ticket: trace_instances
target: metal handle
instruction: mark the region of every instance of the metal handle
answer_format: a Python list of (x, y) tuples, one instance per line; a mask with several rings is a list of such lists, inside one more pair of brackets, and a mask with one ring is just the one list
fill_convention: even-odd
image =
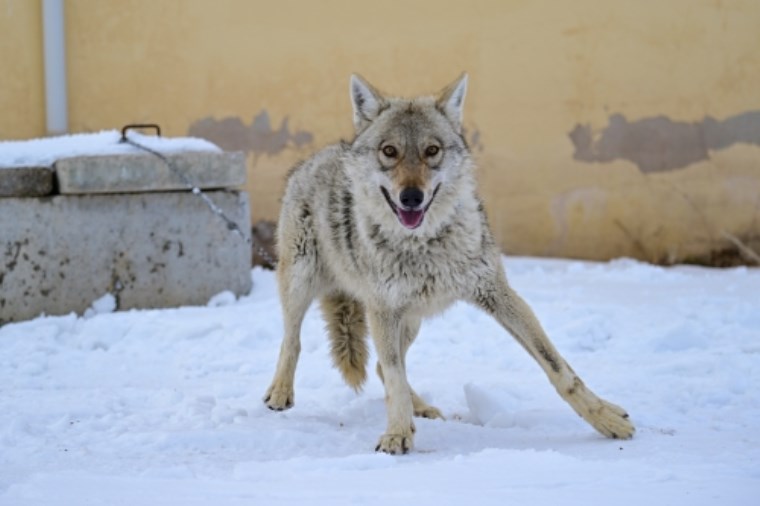
[(156, 133), (156, 136), (161, 137), (161, 127), (157, 124), (128, 124), (122, 128), (121, 133), (121, 138), (120, 142), (126, 142), (127, 138), (126, 135), (128, 130), (143, 129), (154, 129)]

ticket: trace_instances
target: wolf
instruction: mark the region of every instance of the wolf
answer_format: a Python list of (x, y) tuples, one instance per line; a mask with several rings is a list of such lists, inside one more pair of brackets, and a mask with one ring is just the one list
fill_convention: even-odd
[(468, 79), (465, 73), (435, 96), (423, 96), (409, 99), (386, 96), (356, 73), (349, 80), (355, 132), (354, 140), (330, 145), (296, 167), (288, 175), (277, 231), (277, 279), (283, 314), (284, 334), (274, 377), (263, 399), (270, 410), (284, 410), (294, 406), (294, 377), (300, 350), (300, 329), (305, 313), (315, 299), (319, 299), (331, 343), (331, 357), (348, 385), (359, 391), (365, 381), (368, 358), (367, 333), (372, 336), (378, 361), (376, 371), (384, 385), (388, 425), (376, 446), (376, 451), (402, 455), (412, 450), (415, 431), (413, 417), (444, 418), (439, 409), (424, 402), (407, 381), (405, 358), (423, 320), (462, 300), (477, 306), (497, 320), (542, 368), (560, 396), (585, 420), (605, 437), (631, 439), (635, 430), (625, 410), (596, 396), (569, 366), (546, 335), (530, 307), (507, 283), (501, 253), (492, 235), (476, 185), (474, 165), (463, 131), (462, 116)]

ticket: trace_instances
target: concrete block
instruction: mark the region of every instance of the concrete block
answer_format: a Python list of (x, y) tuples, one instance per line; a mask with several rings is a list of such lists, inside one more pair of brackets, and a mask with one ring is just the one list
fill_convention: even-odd
[[(249, 293), (251, 286), (251, 248), (240, 235), (227, 229), (225, 223), (197, 196), (188, 192), (118, 195), (90, 195), (0, 199), (0, 323), (33, 318), (42, 313), (53, 315), (84, 312), (92, 302), (107, 293), (115, 295), (118, 309), (175, 307), (182, 305), (203, 305), (215, 294), (227, 290), (239, 295)], [(247, 235), (251, 229), (247, 194), (234, 191), (212, 191), (207, 194)]]
[(53, 170), (49, 167), (15, 167), (11, 168), (0, 168), (0, 197), (33, 197), (50, 195), (53, 191)]
[(183, 190), (187, 189), (187, 185), (178, 172), (194, 185), (203, 189), (239, 187), (245, 183), (246, 173), (245, 155), (241, 152), (219, 152), (195, 151), (163, 155), (178, 169), (174, 172), (162, 159), (150, 154), (86, 156), (60, 159), (54, 165), (61, 194), (117, 193)]

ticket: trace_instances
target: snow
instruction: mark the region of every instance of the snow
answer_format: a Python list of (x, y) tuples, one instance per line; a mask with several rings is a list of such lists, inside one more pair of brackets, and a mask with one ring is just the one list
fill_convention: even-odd
[[(86, 133), (19, 141), (0, 141), (0, 168), (33, 167), (49, 167), (58, 159), (80, 156), (133, 154), (144, 154), (145, 152), (127, 143), (120, 142), (121, 132), (113, 130), (96, 133)], [(149, 148), (166, 154), (184, 151), (221, 151), (218, 147), (204, 139), (181, 137), (167, 138), (141, 134), (130, 130), (126, 137)]]
[(89, 318), (98, 314), (102, 314), (115, 311), (117, 306), (116, 299), (111, 293), (107, 293), (92, 303), (91, 307), (86, 310), (84, 314), (84, 318)]
[(639, 432), (631, 441), (606, 440), (596, 433), (566, 406), (528, 355), (489, 316), (461, 304), (425, 324), (407, 359), (410, 382), (427, 401), (442, 409), (447, 421), (418, 419), (414, 452), (402, 457), (374, 453), (374, 447), (386, 424), (382, 384), (373, 374), (362, 394), (353, 393), (330, 365), (328, 345), (317, 307), (310, 310), (303, 325), (301, 358), (296, 378), (296, 407), (283, 413), (270, 412), (260, 400), (272, 377), (281, 337), (281, 318), (273, 273), (254, 269), (252, 294), (237, 300), (229, 292), (216, 295), (206, 307), (116, 312), (108, 295), (95, 302), (87, 316), (44, 317), (0, 327), (0, 505), (57, 505), (390, 504), (511, 504), (722, 505), (755, 504), (760, 487), (760, 269), (715, 270), (690, 267), (662, 268), (627, 260), (599, 263), (506, 257), (505, 265), (512, 284), (531, 304), (558, 348), (592, 390), (629, 410)]

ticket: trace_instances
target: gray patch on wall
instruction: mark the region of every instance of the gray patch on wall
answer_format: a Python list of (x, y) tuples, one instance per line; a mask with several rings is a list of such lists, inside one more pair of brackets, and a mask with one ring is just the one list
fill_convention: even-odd
[(605, 163), (618, 159), (623, 159), (633, 162), (643, 173), (667, 171), (684, 168), (696, 162), (708, 160), (710, 151), (725, 149), (737, 143), (760, 145), (760, 111), (750, 111), (719, 121), (708, 116), (698, 123), (676, 122), (663, 115), (630, 122), (621, 114), (617, 113), (610, 116), (606, 127), (595, 137), (590, 125), (578, 125), (568, 134), (575, 148), (574, 159), (579, 161)]
[(278, 154), (291, 145), (299, 148), (311, 143), (313, 139), (313, 134), (307, 131), (296, 131), (291, 134), (288, 123), (288, 117), (284, 118), (276, 131), (272, 129), (270, 118), (267, 110), (263, 110), (254, 117), (250, 125), (246, 125), (239, 117), (228, 117), (220, 120), (210, 117), (200, 119), (191, 125), (188, 132), (190, 136), (204, 138), (214, 143), (224, 150), (229, 151), (241, 151), (253, 154), (256, 159), (263, 154), (270, 156)]

